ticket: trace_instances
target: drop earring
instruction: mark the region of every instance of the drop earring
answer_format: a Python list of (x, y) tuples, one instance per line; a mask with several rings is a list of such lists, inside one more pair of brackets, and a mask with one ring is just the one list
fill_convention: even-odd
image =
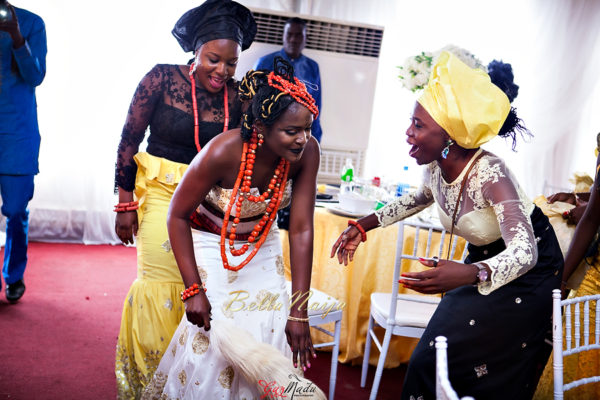
[(198, 65), (198, 58), (197, 53), (194, 57), (192, 64), (190, 66), (189, 74), (190, 76), (195, 73)]
[(258, 132), (257, 136), (258, 138), (258, 144), (259, 148), (263, 143), (264, 141), (264, 137), (262, 133)]
[(449, 139), (448, 139), (444, 148), (441, 153), (442, 158), (445, 159), (446, 159), (450, 150), (450, 146), (454, 143), (453, 140)]

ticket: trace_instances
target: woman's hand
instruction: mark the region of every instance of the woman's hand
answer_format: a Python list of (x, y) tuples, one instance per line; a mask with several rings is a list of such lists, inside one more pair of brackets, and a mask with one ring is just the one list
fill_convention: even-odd
[(574, 193), (559, 192), (548, 197), (548, 203), (561, 202), (571, 204), (576, 206), (572, 210), (568, 211), (563, 214), (563, 218), (566, 220), (568, 225), (577, 225), (581, 219), (584, 213), (588, 203), (588, 201), (581, 197), (585, 197), (587, 193), (577, 195)]
[(125, 244), (134, 244), (133, 236), (137, 236), (138, 226), (137, 212), (135, 211), (120, 212), (116, 213), (115, 226), (115, 231), (120, 240)]
[(570, 289), (567, 288), (567, 282), (563, 281), (562, 280), (560, 289), (561, 291), (561, 300), (563, 300), (567, 299), (568, 295), (569, 295)]
[(568, 203), (574, 205), (576, 205), (576, 201), (577, 201), (575, 194), (572, 192), (566, 193), (568, 192), (560, 192), (552, 195), (548, 197), (548, 203), (561, 202)]
[(204, 327), (205, 331), (210, 330), (211, 312), (212, 307), (204, 291), (200, 290), (198, 294), (187, 299), (184, 304), (188, 321), (200, 327)]
[[(434, 267), (435, 262), (432, 260), (420, 259), (421, 264), (431, 268), (421, 272), (410, 272), (402, 273), (399, 281), (404, 287), (426, 294), (434, 294), (446, 292), (461, 286), (474, 284), (476, 280), (478, 269), (476, 266), (447, 260), (439, 260), (436, 267)], [(417, 280), (402, 279), (404, 278), (412, 278)]]
[(577, 206), (569, 211), (568, 211), (563, 214), (563, 218), (566, 220), (568, 225), (577, 225), (581, 219), (582, 218), (587, 206), (587, 203), (583, 204), (585, 205), (581, 205)]
[(353, 257), (356, 250), (362, 239), (360, 231), (355, 226), (350, 226), (344, 230), (334, 244), (331, 251), (330, 257), (333, 258), (337, 251), (337, 257), (340, 264), (344, 263), (346, 267), (349, 261), (353, 261)]
[(311, 366), (310, 362), (310, 358), (316, 358), (316, 354), (312, 342), (310, 335), (310, 330), (308, 322), (291, 321), (288, 319), (285, 330), (288, 343), (289, 344), (293, 354), (292, 359), (294, 367), (298, 367), (298, 362), (304, 371)]

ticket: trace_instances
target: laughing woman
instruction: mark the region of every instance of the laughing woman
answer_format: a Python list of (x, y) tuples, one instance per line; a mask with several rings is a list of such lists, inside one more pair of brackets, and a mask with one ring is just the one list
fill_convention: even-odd
[[(115, 227), (118, 237), (125, 243), (132, 243), (135, 234), (137, 251), (137, 276), (125, 298), (116, 353), (116, 375), (119, 398), (139, 398), (141, 391), (152, 376), (164, 351), (184, 312), (178, 299), (183, 283), (169, 244), (166, 220), (169, 202), (187, 166), (204, 145), (219, 133), (239, 126), (242, 113), (241, 103), (237, 95), (237, 82), (232, 79), (241, 51), (249, 47), (256, 32), (256, 24), (249, 10), (238, 3), (228, 0), (208, 0), (200, 6), (185, 13), (174, 26), (173, 33), (185, 52), (195, 51), (194, 62), (190, 65), (156, 65), (140, 82), (131, 103), (119, 145), (116, 172), (116, 184), (119, 194)], [(150, 130), (147, 151), (137, 153), (148, 126)]]
[[(560, 286), (563, 259), (555, 234), (548, 220), (524, 193), (503, 160), (479, 147), (498, 134), (514, 138), (521, 126), (508, 97), (482, 70), (470, 68), (450, 53), (443, 52), (435, 65), (429, 82), (414, 108), (411, 124), (406, 132), (411, 149), (409, 154), (421, 165), (426, 165), (424, 180), (418, 192), (401, 197), (376, 212), (357, 221), (342, 233), (332, 249), (332, 256), (337, 255), (340, 262), (348, 263), (367, 230), (388, 225), (411, 216), (435, 202), (443, 225), (449, 231), (467, 239), (469, 254), (463, 263), (446, 260), (420, 262), (431, 269), (402, 275), (416, 280), (399, 280), (405, 287), (424, 293), (446, 293), (411, 357), (402, 391), (402, 399), (435, 399), (435, 336), (442, 335), (448, 338), (449, 378), (460, 397), (467, 395), (483, 399), (529, 399), (533, 393), (541, 366), (550, 354), (543, 341), (551, 323), (551, 291)], [(510, 86), (499, 85), (509, 93)]]
[[(298, 367), (310, 367), (310, 359), (315, 356), (310, 337), (306, 306), (297, 303), (290, 308), (284, 277), (282, 251), (277, 226), (275, 222), (277, 210), (291, 203), (289, 234), (293, 292), (308, 293), (312, 268), (313, 218), (317, 170), (319, 165), (319, 145), (309, 132), (318, 112), (313, 100), (302, 83), (293, 77), (293, 68), (281, 59), (276, 59), (275, 72), (249, 71), (240, 85), (240, 98), (253, 99), (240, 128), (218, 135), (194, 159), (175, 192), (169, 211), (168, 226), (170, 240), (186, 289), (182, 294), (186, 312), (151, 383), (144, 392), (144, 398), (219, 399), (261, 398), (257, 385), (259, 380), (250, 381), (242, 378), (243, 371), (252, 365), (261, 367), (262, 351), (256, 350), (257, 345), (236, 344), (256, 353), (244, 366), (240, 358), (233, 357), (217, 344), (216, 329), (219, 323), (233, 325), (232, 330), (248, 333), (252, 340), (274, 346), (277, 356), (287, 355)], [(190, 230), (189, 217), (192, 213), (194, 224)], [(260, 304), (273, 306), (255, 307)]]

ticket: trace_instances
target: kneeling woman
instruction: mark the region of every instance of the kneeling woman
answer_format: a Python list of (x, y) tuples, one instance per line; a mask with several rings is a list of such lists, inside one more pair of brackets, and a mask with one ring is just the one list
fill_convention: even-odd
[[(294, 366), (307, 368), (315, 355), (310, 336), (306, 307), (299, 300), (290, 308), (285, 282), (281, 245), (275, 220), (277, 211), (291, 202), (290, 239), (292, 292), (308, 293), (311, 278), (313, 235), (313, 217), (317, 172), (319, 164), (319, 145), (310, 132), (313, 120), (319, 113), (304, 84), (294, 78), (292, 66), (278, 58), (274, 72), (250, 70), (240, 84), (240, 99), (253, 101), (243, 117), (242, 128), (222, 133), (209, 142), (194, 159), (174, 194), (168, 214), (168, 227), (170, 243), (187, 290), (182, 293), (186, 313), (143, 397), (194, 398), (210, 399), (225, 398), (259, 398), (257, 382), (248, 382), (240, 378), (239, 371), (215, 344), (214, 332), (209, 331), (212, 323), (226, 321), (247, 332), (257, 341), (269, 344), (293, 360)], [(190, 214), (194, 229), (190, 230)]]
[(544, 343), (546, 333), (551, 328), (552, 290), (560, 286), (563, 260), (555, 234), (548, 220), (524, 193), (503, 161), (492, 153), (482, 150), (480, 146), (497, 135), (514, 137), (520, 124), (506, 94), (481, 70), (471, 69), (452, 54), (443, 52), (434, 67), (430, 80), (414, 109), (411, 124), (406, 132), (411, 156), (421, 165), (427, 165), (423, 183), (417, 192), (402, 197), (374, 213), (359, 220), (344, 231), (332, 249), (332, 256), (337, 252), (339, 261), (348, 263), (361, 240), (361, 231), (388, 225), (411, 216), (435, 202), (441, 222), (447, 230), (467, 239), (469, 254), (463, 263), (446, 260), (433, 261), (421, 260), (424, 265), (435, 268), (402, 275), (416, 280), (399, 280), (406, 287), (424, 293), (446, 293), (411, 357), (402, 392), (402, 399), (435, 399), (435, 336), (442, 335), (448, 338), (449, 380), (460, 396), (470, 395), (477, 399), (531, 399), (539, 374), (539, 366), (544, 364), (551, 348)]

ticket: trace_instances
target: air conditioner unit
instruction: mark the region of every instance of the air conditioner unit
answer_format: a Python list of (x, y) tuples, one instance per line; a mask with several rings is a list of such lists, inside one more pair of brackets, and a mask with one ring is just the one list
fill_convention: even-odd
[(247, 70), (252, 69), (257, 59), (264, 55), (281, 49), (284, 24), (287, 19), (295, 16), (307, 20), (307, 43), (303, 54), (318, 62), (321, 75), (321, 83), (323, 87), (321, 124), (323, 132), (321, 144), (322, 152), (318, 181), (322, 183), (339, 183), (341, 169), (346, 159), (351, 158), (359, 177), (364, 169), (366, 149), (368, 144), (373, 103), (381, 44), (383, 36), (383, 27), (346, 22), (303, 15), (252, 8), (258, 27), (256, 38), (251, 47), (243, 53), (237, 68), (236, 78), (241, 79)]

